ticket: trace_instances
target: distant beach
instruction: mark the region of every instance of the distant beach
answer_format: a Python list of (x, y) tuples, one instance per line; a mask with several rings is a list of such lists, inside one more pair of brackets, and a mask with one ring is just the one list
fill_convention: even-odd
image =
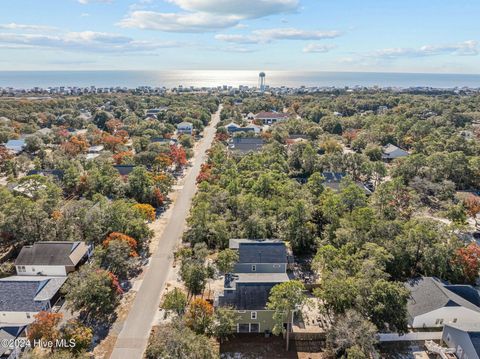
[[(224, 85), (237, 87), (241, 85), (253, 87), (257, 85), (259, 71), (196, 70), (192, 71), (184, 70), (180, 71), (10, 71), (0, 71), (0, 87), (7, 87), (20, 88), (69, 86), (84, 87), (94, 86), (99, 87), (120, 87), (135, 88), (140, 86), (163, 87), (172, 88), (181, 85), (187, 87), (215, 87)], [(460, 87), (480, 88), (480, 75), (456, 74), (387, 73), (347, 72), (320, 72), (266, 71), (266, 84), (275, 87), (301, 87), (353, 87), (357, 86), (374, 87), (397, 87), (401, 88), (418, 87), (451, 88)]]

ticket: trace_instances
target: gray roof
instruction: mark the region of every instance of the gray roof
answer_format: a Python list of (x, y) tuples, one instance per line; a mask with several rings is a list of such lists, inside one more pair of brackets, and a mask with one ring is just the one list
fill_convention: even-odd
[(81, 242), (55, 242), (37, 242), (31, 246), (24, 246), (20, 252), (15, 262), (15, 265), (43, 265), (50, 266), (55, 265), (70, 266), (75, 265), (78, 263), (73, 263), (70, 257), (71, 253), (76, 249)]
[(231, 306), (239, 310), (258, 310), (265, 309), (271, 289), (277, 284), (288, 281), (289, 279), (286, 273), (241, 273), (243, 274), (238, 274), (231, 278), (226, 277), (225, 288), (233, 288), (233, 292), (232, 295), (226, 295), (219, 297), (219, 306)]
[(269, 243), (282, 242), (278, 239), (251, 239), (237, 238), (233, 238), (229, 240), (229, 248), (232, 249), (238, 249), (240, 243)]
[(404, 157), (409, 155), (409, 153), (402, 149), (392, 144), (387, 144), (387, 145), (383, 147), (383, 153), (382, 158), (387, 159), (393, 159), (401, 157)]
[(232, 145), (231, 143), (230, 148), (234, 151), (236, 151), (244, 153), (254, 151), (259, 151), (263, 147), (264, 143), (263, 139), (260, 138), (250, 137), (245, 138), (241, 137), (235, 137), (237, 138), (233, 138)]
[(478, 291), (473, 287), (466, 285), (449, 285), (434, 277), (423, 277), (421, 278), (413, 279), (405, 283), (406, 288), (410, 291), (411, 295), (407, 304), (407, 309), (409, 317), (409, 322), (412, 323), (414, 318), (418, 316), (446, 306), (461, 306), (475, 311), (480, 312), (480, 299)]
[(13, 312), (37, 312), (45, 309), (45, 303), (53, 298), (58, 292), (66, 280), (66, 277), (51, 277), (29, 276), (13, 276), (0, 279), (0, 311)]
[(284, 242), (255, 242), (253, 243), (239, 243), (239, 263), (287, 263), (287, 254), (286, 247)]
[(5, 145), (6, 149), (16, 152), (21, 152), (24, 148), (26, 144), (24, 139), (20, 139), (22, 140), (9, 140)]

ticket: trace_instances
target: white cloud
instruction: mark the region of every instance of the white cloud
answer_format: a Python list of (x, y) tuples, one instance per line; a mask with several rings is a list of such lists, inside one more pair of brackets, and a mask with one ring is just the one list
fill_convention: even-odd
[(240, 17), (244, 19), (249, 19), (263, 17), (276, 14), (292, 12), (298, 9), (299, 4), (299, 0), (166, 0), (171, 3), (175, 4), (184, 10), (195, 12), (204, 12), (213, 14), (232, 15)]
[(43, 25), (20, 24), (14, 23), (10, 23), (8, 24), (0, 24), (0, 29), (5, 30), (17, 30), (38, 31), (49, 31), (57, 29), (54, 27)]
[(323, 44), (309, 43), (303, 48), (303, 52), (306, 53), (326, 53), (336, 48), (338, 46), (334, 45), (327, 45)]
[(124, 19), (118, 23), (119, 26), (129, 28), (135, 28), (155, 30), (170, 32), (207, 32), (234, 26), (238, 24), (239, 19), (233, 16), (219, 16), (206, 13), (160, 13), (152, 11), (134, 11), (129, 17)]
[(299, 0), (166, 0), (169, 2), (178, 6), (182, 10), (179, 12), (163, 13), (163, 12), (135, 10), (133, 11), (117, 24), (122, 27), (146, 29), (173, 32), (206, 32), (238, 26), (242, 20), (253, 19), (295, 11), (299, 5)]
[(388, 58), (392, 59), (402, 57), (415, 57), (432, 56), (449, 54), (451, 55), (474, 56), (479, 54), (478, 41), (470, 40), (454, 44), (444, 45), (426, 45), (419, 48), (391, 48), (375, 51), (368, 56), (383, 58)]
[(133, 39), (122, 35), (107, 33), (88, 31), (83, 32), (71, 32), (60, 35), (30, 34), (6, 33), (0, 33), (0, 45), (19, 46), (24, 46), (40, 48), (58, 49), (78, 51), (103, 52), (140, 52), (156, 50), (160, 48), (181, 46), (175, 42), (161, 42), (139, 41)]
[(252, 31), (250, 35), (224, 34), (219, 34), (215, 36), (217, 40), (234, 43), (243, 44), (268, 43), (277, 40), (318, 40), (335, 38), (341, 36), (340, 31), (309, 31), (292, 28), (276, 28), (272, 29), (265, 29)]

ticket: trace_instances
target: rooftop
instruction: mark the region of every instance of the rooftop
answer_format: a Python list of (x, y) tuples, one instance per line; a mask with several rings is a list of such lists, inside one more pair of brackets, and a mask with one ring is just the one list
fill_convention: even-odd
[(471, 286), (467, 285), (449, 285), (434, 277), (424, 277), (413, 279), (404, 284), (411, 294), (407, 306), (410, 322), (417, 316), (421, 315), (446, 306), (462, 306), (475, 311), (480, 312), (480, 296), (478, 290)]
[(52, 277), (30, 276), (13, 276), (0, 279), (0, 311), (13, 312), (37, 312), (44, 309), (45, 302), (51, 300), (58, 292), (66, 280), (66, 277)]
[(82, 242), (62, 242), (50, 241), (48, 242), (37, 242), (33, 245), (23, 247), (15, 262), (15, 265), (45, 265), (50, 266), (55, 265), (70, 266), (75, 265), (78, 263), (73, 263), (70, 257), (71, 254)]
[(287, 254), (286, 247), (284, 242), (256, 242), (250, 243), (239, 243), (239, 259), (238, 263), (287, 263)]

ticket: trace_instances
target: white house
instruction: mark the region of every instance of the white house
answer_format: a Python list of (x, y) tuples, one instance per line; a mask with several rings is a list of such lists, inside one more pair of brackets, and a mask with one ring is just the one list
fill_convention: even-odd
[(87, 258), (89, 247), (83, 242), (66, 242), (56, 241), (44, 242), (42, 241), (30, 246), (24, 246), (20, 252), (15, 262), (16, 271), (18, 276), (30, 276), (34, 275), (53, 276), (65, 276), (76, 269), (78, 265)]
[(408, 281), (405, 285), (410, 292), (410, 297), (407, 304), (408, 318), (409, 325), (413, 328), (440, 328), (448, 324), (463, 323), (480, 323), (480, 295), (478, 290), (469, 285), (451, 285), (433, 277), (423, 277)]
[(261, 120), (264, 125), (268, 125), (283, 121), (287, 119), (288, 118), (288, 114), (275, 112), (267, 112), (263, 111), (255, 115), (255, 120)]
[(14, 324), (19, 325), (32, 323), (34, 320), (34, 315), (41, 311), (49, 311), (58, 299), (60, 295), (60, 289), (68, 277), (21, 276), (12, 276), (0, 279), (0, 326), (7, 324)]
[(458, 359), (480, 359), (480, 323), (469, 324), (451, 324), (445, 325), (442, 335), (442, 340), (446, 346), (455, 350), (455, 354)]
[(177, 133), (182, 134), (190, 134), (190, 136), (193, 132), (193, 124), (189, 122), (182, 122), (177, 125)]

